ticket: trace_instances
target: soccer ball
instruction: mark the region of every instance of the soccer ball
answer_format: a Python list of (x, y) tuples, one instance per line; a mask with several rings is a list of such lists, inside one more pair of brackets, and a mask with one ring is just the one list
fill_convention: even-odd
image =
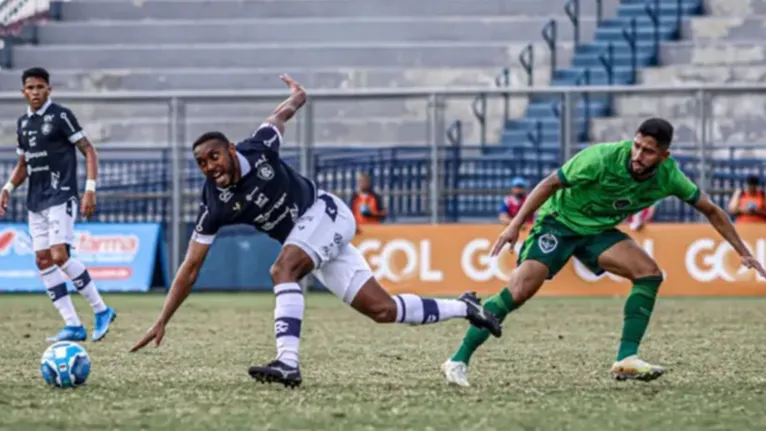
[(71, 388), (79, 386), (85, 383), (89, 375), (91, 366), (91, 361), (89, 356), (85, 349), (76, 343), (64, 341), (53, 344), (46, 349), (41, 358), (41, 372), (45, 382), (49, 385), (61, 388)]

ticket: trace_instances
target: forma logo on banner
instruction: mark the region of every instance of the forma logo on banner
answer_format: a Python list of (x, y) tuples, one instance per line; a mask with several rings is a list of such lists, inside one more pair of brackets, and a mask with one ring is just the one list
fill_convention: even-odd
[[(160, 236), (160, 225), (152, 223), (121, 224), (102, 223), (84, 223), (76, 226), (71, 253), (85, 264), (91, 276), (100, 291), (147, 291), (151, 285), (157, 258)], [(45, 291), (36, 266), (32, 242), (25, 224), (0, 224), (0, 291)]]
[[(502, 227), (490, 225), (383, 225), (366, 227), (364, 232), (354, 242), (369, 264), (374, 274), (389, 291), (452, 295), (472, 290), (482, 294), (495, 293), (507, 283), (516, 263), (524, 238), (520, 238), (511, 254), (506, 246), (497, 258), (489, 255), (492, 246)], [(666, 280), (660, 294), (677, 296), (718, 295), (766, 295), (766, 281), (752, 270), (743, 267), (737, 253), (707, 225), (688, 224), (670, 225), (655, 224), (647, 227), (640, 233), (630, 232), (637, 244), (658, 262)], [(628, 293), (631, 282), (614, 274), (606, 273), (597, 276), (578, 260), (573, 257), (553, 280), (546, 282), (540, 293), (544, 295), (579, 296), (585, 295), (606, 296)], [(758, 226), (738, 227), (750, 251), (761, 263), (766, 263), (766, 229)]]

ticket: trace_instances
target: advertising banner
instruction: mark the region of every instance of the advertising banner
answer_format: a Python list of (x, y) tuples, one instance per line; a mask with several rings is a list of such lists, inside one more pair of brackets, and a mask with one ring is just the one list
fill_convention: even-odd
[[(469, 290), (482, 294), (494, 294), (507, 284), (509, 274), (516, 266), (517, 254), (526, 235), (524, 231), (512, 254), (507, 248), (496, 258), (489, 257), (489, 251), (503, 227), (498, 225), (453, 224), (449, 225), (392, 225), (366, 226), (354, 242), (370, 264), (375, 274), (386, 289), (393, 293), (409, 292), (432, 295), (456, 295)], [(708, 224), (650, 224), (639, 233), (626, 230), (649, 255), (655, 258), (666, 277), (659, 294), (667, 296), (746, 296), (766, 294), (766, 281), (753, 271), (740, 266), (740, 259), (730, 246)], [(625, 295), (630, 289), (630, 282), (608, 273), (598, 277), (574, 258), (553, 280), (547, 282), (538, 294), (552, 296), (600, 296)], [(766, 226), (754, 224), (736, 227), (754, 255), (762, 263), (766, 263)]]
[[(141, 292), (150, 290), (157, 259), (160, 235), (160, 225), (155, 223), (84, 223), (76, 225), (75, 236), (72, 253), (85, 264), (98, 289), (105, 292)], [(26, 224), (0, 223), (0, 292), (44, 292), (45, 288), (40, 278), (31, 241)], [(70, 282), (69, 289), (74, 290)]]
[(5, 34), (11, 28), (28, 20), (47, 12), (50, 8), (50, 0), (0, 0), (0, 35)]

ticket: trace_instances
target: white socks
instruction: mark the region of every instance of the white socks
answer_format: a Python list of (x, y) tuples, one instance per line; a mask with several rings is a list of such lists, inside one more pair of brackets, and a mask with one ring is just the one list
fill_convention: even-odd
[(275, 322), (274, 326), (277, 350), (277, 359), (290, 366), (297, 367), (299, 361), (298, 357), (302, 320), (305, 306), (303, 293), (299, 283), (283, 283), (275, 286), (274, 291), (276, 298), (275, 315), (274, 313)]
[(100, 313), (106, 310), (106, 306), (102, 298), (83, 263), (76, 259), (71, 257), (68, 261), (62, 265), (61, 269), (63, 270), (73, 283), (78, 291), (89, 303), (92, 307), (95, 313)]
[(54, 305), (65, 322), (66, 326), (80, 326), (82, 325), (79, 319), (66, 286), (66, 281), (65, 274), (55, 265), (40, 271), (41, 278)]
[(417, 325), (434, 323), (454, 318), (464, 318), (467, 314), (467, 305), (462, 301), (451, 299), (437, 299), (425, 298), (412, 294), (401, 294), (393, 297), (397, 310), (396, 323), (405, 323)]

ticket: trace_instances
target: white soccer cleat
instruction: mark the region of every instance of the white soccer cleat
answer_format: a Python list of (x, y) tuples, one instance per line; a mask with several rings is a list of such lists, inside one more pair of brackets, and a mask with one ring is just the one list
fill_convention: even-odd
[(461, 362), (457, 362), (448, 360), (442, 364), (441, 369), (443, 374), (448, 383), (458, 385), (464, 387), (470, 387), (467, 376), (467, 365)]
[(662, 367), (650, 364), (640, 359), (636, 355), (625, 358), (613, 364), (611, 371), (617, 381), (633, 380), (637, 380), (646, 382), (654, 380), (663, 375), (665, 370)]

